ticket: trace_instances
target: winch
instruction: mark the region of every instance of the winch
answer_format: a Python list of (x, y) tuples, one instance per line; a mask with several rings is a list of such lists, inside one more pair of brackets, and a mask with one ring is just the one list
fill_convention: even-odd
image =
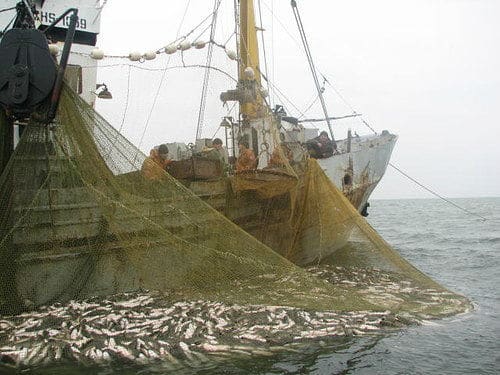
[[(54, 119), (71, 47), (74, 38), (78, 16), (78, 10), (74, 8), (69, 9), (57, 18), (43, 32), (35, 28), (35, 20), (36, 10), (29, 0), (23, 0), (16, 5), (17, 15), (11, 30), (7, 31), (0, 41), (0, 104), (5, 110), (8, 117), (15, 119), (24, 119), (36, 112), (36, 117), (40, 122), (49, 123)], [(47, 38), (48, 32), (70, 13), (71, 15), (64, 46), (59, 63), (50, 53)]]
[[(0, 176), (14, 150), (14, 124), (18, 125), (20, 135), (25, 125), (30, 118), (41, 124), (49, 124), (54, 120), (59, 102), (65, 72), (78, 20), (78, 10), (74, 8), (69, 9), (59, 16), (43, 32), (35, 28), (36, 7), (29, 0), (23, 0), (16, 4), (16, 17), (13, 23), (13, 28), (7, 31), (0, 40), (0, 116), (3, 120), (0, 127)], [(71, 15), (62, 53), (58, 64), (56, 58), (51, 54), (46, 36), (51, 29), (71, 13)]]
[(0, 42), (0, 103), (5, 109), (9, 115), (15, 118), (24, 118), (36, 110), (52, 92), (57, 74), (56, 64), (49, 51), (47, 40), (41, 31), (34, 29), (11, 29), (4, 36)]

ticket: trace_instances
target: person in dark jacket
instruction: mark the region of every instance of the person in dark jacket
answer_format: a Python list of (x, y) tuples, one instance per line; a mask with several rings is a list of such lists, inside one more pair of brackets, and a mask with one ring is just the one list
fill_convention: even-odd
[(312, 158), (327, 158), (333, 155), (335, 151), (335, 147), (333, 141), (329, 137), (327, 131), (322, 131), (319, 136), (307, 141), (306, 144), (309, 153)]

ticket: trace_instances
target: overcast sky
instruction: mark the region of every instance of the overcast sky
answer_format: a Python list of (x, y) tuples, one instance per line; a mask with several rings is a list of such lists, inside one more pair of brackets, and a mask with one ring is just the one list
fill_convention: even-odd
[[(330, 115), (338, 116), (351, 113), (351, 105), (377, 132), (386, 129), (399, 136), (391, 161), (430, 188), (447, 197), (500, 196), (500, 121), (496, 112), (500, 106), (500, 0), (328, 0), (297, 0), (316, 66), (332, 85), (324, 87)], [(143, 70), (183, 65), (178, 52), (169, 59), (166, 55), (133, 69), (123, 64), (128, 60), (104, 60), (98, 79), (107, 83), (114, 96), (112, 101), (100, 101), (96, 107), (112, 123), (144, 151), (161, 142), (191, 141), (195, 138), (203, 69), (174, 68), (166, 72)], [(158, 49), (190, 31), (212, 10), (214, 2), (207, 0), (108, 0), (104, 8), (98, 45), (108, 54), (128, 55), (132, 50), (142, 52)], [(291, 115), (300, 115), (297, 109), (304, 111), (315, 97), (314, 88), (298, 35), (289, 0), (260, 0), (266, 45), (267, 75), (287, 98), (271, 96), (273, 104), (285, 104)], [(227, 111), (218, 99), (220, 91), (234, 88), (234, 83), (222, 73), (212, 71), (203, 133), (203, 137), (213, 137), (221, 118)], [(433, 197), (390, 168), (372, 197), (383, 198)], [(232, 0), (222, 0), (216, 38), (218, 43), (226, 43), (234, 28), (232, 21)], [(335, 138), (345, 138), (349, 126), (362, 135), (370, 132), (358, 119), (335, 122)], [(235, 77), (236, 67), (218, 47), (214, 53), (214, 64)], [(187, 65), (204, 63), (206, 53), (204, 49), (187, 51), (182, 58)], [(321, 117), (320, 106), (312, 105), (305, 117)], [(234, 37), (227, 44), (234, 49)], [(208, 31), (199, 38), (208, 40)], [(190, 35), (191, 40), (200, 33)]]

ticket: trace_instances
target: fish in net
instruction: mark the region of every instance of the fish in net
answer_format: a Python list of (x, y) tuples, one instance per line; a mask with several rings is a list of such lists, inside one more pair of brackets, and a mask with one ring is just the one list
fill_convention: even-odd
[[(175, 301), (203, 300), (246, 305), (277, 305), (317, 311), (393, 311), (436, 317), (464, 311), (469, 307), (466, 299), (449, 291), (412, 266), (383, 240), (325, 175), (315, 160), (306, 158), (292, 167), (283, 154), (281, 171), (288, 185), (235, 175), (227, 186), (231, 191), (227, 205), (234, 204), (240, 195), (250, 192), (265, 202), (267, 209), (260, 212), (260, 226), (253, 231), (245, 231), (165, 171), (154, 182), (143, 177), (141, 168), (146, 156), (119, 133), (75, 93), (65, 86), (56, 119), (48, 126), (32, 121), (27, 124), (22, 136), (0, 179), (0, 302), (4, 315), (58, 302), (144, 290), (161, 291)], [(322, 262), (332, 271), (326, 276), (316, 268), (318, 261), (307, 268), (296, 266), (303, 263), (303, 249), (309, 246), (318, 254), (330, 254), (332, 244), (347, 243)], [(274, 147), (279, 150), (279, 133), (274, 130)]]

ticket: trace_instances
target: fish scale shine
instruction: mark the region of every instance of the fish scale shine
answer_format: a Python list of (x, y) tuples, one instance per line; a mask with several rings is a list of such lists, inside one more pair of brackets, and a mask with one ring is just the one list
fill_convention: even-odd
[[(289, 344), (297, 340), (297, 344), (347, 335), (365, 335), (402, 324), (397, 316), (389, 311), (361, 311), (351, 312), (329, 311), (315, 312), (280, 306), (251, 306), (233, 305), (210, 301), (181, 301), (170, 304), (159, 295), (150, 293), (136, 294), (131, 293), (101, 300), (81, 301), (72, 301), (65, 305), (59, 304), (43, 308), (36, 312), (26, 313), (13, 317), (1, 317), (0, 326), (5, 333), (0, 340), (0, 353), (10, 357), (19, 367), (35, 363), (63, 361), (66, 357), (73, 361), (85, 363), (107, 363), (123, 360), (140, 363), (159, 360), (174, 364), (177, 360), (199, 363), (211, 358), (222, 358), (228, 355), (262, 355), (281, 350), (291, 350)], [(395, 283), (379, 271), (380, 277), (376, 284), (360, 283), (361, 287), (375, 298), (394, 300), (417, 289), (422, 302), (431, 303), (444, 296), (430, 288), (423, 292), (409, 283)], [(339, 277), (335, 273), (349, 270), (333, 268), (322, 270), (325, 278)], [(364, 280), (372, 276), (370, 272), (360, 272), (357, 277)], [(390, 289), (385, 288), (384, 283), (390, 285)]]

